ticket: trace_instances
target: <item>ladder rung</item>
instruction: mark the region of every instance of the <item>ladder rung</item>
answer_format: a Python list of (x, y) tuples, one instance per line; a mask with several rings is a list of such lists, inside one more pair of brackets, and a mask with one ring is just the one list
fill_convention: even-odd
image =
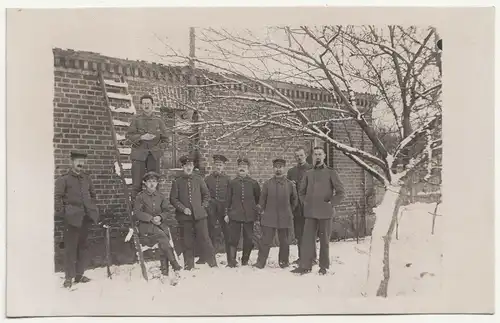
[(115, 119), (113, 119), (113, 122), (114, 126), (123, 126), (127, 127), (131, 124), (128, 122)]
[(118, 141), (122, 141), (126, 140), (126, 139), (125, 135), (124, 135), (117, 133), (116, 134), (116, 140)]
[[(130, 170), (132, 167), (132, 163), (122, 163), (122, 169), (126, 170)], [(115, 169), (119, 169), (118, 162), (115, 162)]]
[(131, 148), (118, 148), (119, 151), (121, 155), (130, 155), (131, 153)]
[(111, 92), (107, 92), (107, 96), (110, 98), (115, 99), (128, 101), (132, 101), (132, 96), (129, 94), (117, 93)]
[(132, 178), (125, 178), (125, 181), (127, 185), (133, 184), (132, 183)]
[(136, 112), (135, 108), (133, 104), (132, 104), (127, 108), (116, 108), (115, 106), (111, 106), (110, 104), (109, 108), (111, 109), (111, 111), (118, 113), (124, 113), (135, 114)]
[(147, 246), (141, 246), (141, 248), (143, 252), (149, 250), (153, 250), (158, 249), (158, 243), (157, 243), (151, 247)]
[(128, 83), (124, 82), (117, 82), (113, 80), (105, 79), (104, 78), (104, 83), (108, 86), (110, 86), (122, 88), (126, 88), (128, 87)]

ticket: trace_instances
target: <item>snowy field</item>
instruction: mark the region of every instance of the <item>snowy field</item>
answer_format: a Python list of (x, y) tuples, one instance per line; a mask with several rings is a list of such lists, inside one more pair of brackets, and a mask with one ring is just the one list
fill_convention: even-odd
[[(116, 309), (108, 307), (109, 313), (99, 305), (104, 300), (112, 300), (117, 304), (129, 304), (134, 299), (134, 305), (144, 309), (145, 313), (163, 315), (242, 314), (293, 312), (300, 313), (316, 313), (314, 306), (304, 307), (305, 302), (310, 302), (319, 306), (323, 300), (358, 298), (363, 298), (363, 286), (366, 281), (370, 242), (369, 238), (358, 241), (331, 242), (330, 247), (331, 267), (326, 277), (318, 274), (318, 266), (314, 267), (312, 273), (302, 276), (294, 275), (290, 271), (293, 267), (282, 269), (277, 264), (278, 248), (272, 248), (266, 269), (261, 270), (248, 266), (232, 269), (224, 267), (226, 263), (225, 254), (216, 255), (220, 268), (210, 268), (206, 265), (197, 265), (196, 269), (190, 272), (181, 271), (181, 279), (177, 286), (170, 286), (168, 279), (163, 279), (159, 272), (159, 262), (148, 262), (149, 282), (144, 281), (138, 264), (112, 267), (113, 279), (107, 279), (106, 267), (87, 271), (85, 275), (94, 280), (87, 284), (77, 284), (75, 289), (70, 291), (61, 288), (57, 288), (61, 301), (68, 304), (59, 304), (57, 309), (67, 309), (69, 314), (74, 314), (74, 304), (85, 304), (84, 314), (95, 309), (95, 314), (118, 314)], [(430, 295), (440, 292), (441, 279), (441, 217), (436, 217), (435, 234), (431, 235), (432, 215), (427, 212), (434, 212), (435, 204), (417, 203), (403, 208), (399, 218), (398, 240), (394, 234), (390, 257), (391, 263), (391, 279), (389, 285), (389, 296), (421, 296)], [(63, 273), (56, 273), (54, 277), (54, 284), (62, 287)], [(297, 246), (291, 246), (291, 262), (297, 258)], [(254, 250), (249, 263), (255, 263), (258, 251)]]

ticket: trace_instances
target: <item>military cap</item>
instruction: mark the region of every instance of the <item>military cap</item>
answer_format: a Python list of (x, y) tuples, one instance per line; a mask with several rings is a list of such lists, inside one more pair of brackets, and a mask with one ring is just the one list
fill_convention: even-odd
[(79, 152), (73, 151), (70, 153), (71, 159), (80, 158), (87, 158), (87, 154), (82, 152)]
[(181, 156), (179, 160), (182, 166), (183, 166), (188, 163), (191, 162), (193, 162), (193, 158), (188, 155), (183, 155), (185, 156)]
[(239, 158), (238, 157), (237, 162), (238, 165), (243, 164), (248, 164), (246, 165), (250, 166), (250, 162), (248, 158)]
[(277, 158), (273, 160), (273, 165), (278, 164), (282, 164), (284, 167), (286, 164), (286, 160), (281, 158)]
[(220, 154), (217, 154), (213, 156), (214, 161), (220, 161), (224, 162), (224, 163), (228, 161), (228, 160), (225, 156)]
[(146, 181), (151, 178), (156, 178), (158, 181), (161, 177), (161, 175), (156, 172), (152, 171), (148, 172), (143, 176), (143, 181)]

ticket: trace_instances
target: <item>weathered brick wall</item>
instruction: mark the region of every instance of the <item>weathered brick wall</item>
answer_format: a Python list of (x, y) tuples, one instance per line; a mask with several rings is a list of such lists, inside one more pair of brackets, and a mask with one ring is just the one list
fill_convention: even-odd
[[(69, 155), (72, 150), (84, 151), (89, 155), (87, 168), (95, 186), (100, 209), (113, 226), (112, 235), (114, 249), (113, 262), (118, 263), (132, 261), (133, 255), (130, 244), (124, 244), (123, 239), (128, 229), (128, 220), (119, 177), (114, 172), (114, 155), (110, 127), (102, 91), (97, 79), (98, 71), (102, 71), (105, 78), (117, 80), (124, 76), (129, 85), (129, 92), (138, 111), (140, 96), (147, 93), (153, 94), (155, 99), (159, 98), (158, 89), (174, 86), (182, 86), (185, 82), (186, 71), (180, 68), (105, 57), (94, 53), (69, 51), (54, 49), (54, 134), (55, 178), (66, 172), (70, 164)], [(231, 139), (215, 142), (212, 129), (202, 129), (200, 136), (201, 172), (209, 172), (212, 168), (212, 154), (223, 153), (230, 159), (227, 170), (232, 177), (236, 174), (236, 157), (243, 155), (248, 157), (252, 160), (251, 175), (261, 183), (272, 176), (272, 158), (285, 157), (290, 167), (294, 164), (293, 151), (299, 147), (310, 147), (311, 139), (280, 133), (291, 139), (251, 144), (245, 149), (235, 149), (235, 140)], [(364, 188), (362, 183), (364, 176), (360, 168), (339, 152), (332, 150), (328, 153), (333, 154), (333, 164), (347, 188), (347, 198), (338, 209), (340, 215), (351, 214), (353, 209), (352, 203), (363, 196)], [(282, 88), (281, 92), (302, 105), (325, 103), (331, 102), (331, 98), (319, 90), (291, 84), (284, 83), (278, 85)], [(173, 172), (169, 170), (176, 165), (172, 155), (172, 149), (167, 148), (162, 159), (162, 173), (167, 177), (161, 188), (165, 195), (169, 193)], [(60, 269), (62, 261), (62, 252), (61, 247), (63, 223), (61, 218), (56, 218), (54, 230), (56, 268)], [(102, 247), (103, 230), (94, 226), (91, 231), (92, 244)], [(350, 135), (359, 148), (361, 132), (352, 124), (347, 124)], [(334, 135), (336, 139), (348, 142), (344, 126), (334, 127)], [(225, 113), (240, 111), (249, 103), (233, 102)], [(189, 152), (191, 146), (187, 140), (183, 140), (178, 146), (178, 155)], [(95, 247), (93, 257), (96, 266), (102, 263), (101, 247)], [(237, 140), (242, 144), (250, 144), (254, 139), (250, 134)], [(166, 103), (155, 101), (156, 114), (165, 118), (165, 114), (160, 112), (160, 107)], [(122, 162), (129, 162), (128, 157), (122, 155)], [(130, 117), (126, 118), (121, 117), (121, 121), (129, 121)], [(371, 147), (367, 145), (365, 150), (370, 151)], [(125, 132), (124, 127), (118, 131)], [(128, 177), (130, 171), (125, 171)]]

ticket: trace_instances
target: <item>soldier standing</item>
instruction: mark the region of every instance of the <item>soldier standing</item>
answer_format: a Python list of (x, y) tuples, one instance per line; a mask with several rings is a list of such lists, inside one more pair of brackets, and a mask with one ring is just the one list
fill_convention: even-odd
[(320, 267), (319, 274), (325, 275), (330, 264), (329, 255), (329, 245), (331, 233), (331, 223), (335, 212), (334, 207), (339, 204), (343, 199), (345, 194), (343, 185), (334, 169), (328, 167), (324, 164), (325, 152), (322, 147), (314, 147), (314, 158), (315, 164), (314, 168), (306, 172), (299, 186), (299, 197), (304, 206), (304, 211), (305, 221), (303, 237), (301, 246), (302, 252), (300, 259), (299, 266), (291, 272), (302, 274), (308, 273), (312, 269), (316, 235), (319, 231), (320, 243), (320, 248), (319, 263)]
[[(210, 238), (215, 249), (216, 241), (216, 231), (215, 229), (217, 222), (222, 230), (226, 255), (229, 263), (229, 233), (228, 226), (224, 219), (227, 208), (227, 195), (231, 178), (223, 172), (227, 161), (226, 157), (222, 155), (213, 155), (215, 170), (208, 176), (205, 179), (211, 198), (207, 209), (208, 215), (208, 229)], [(205, 263), (204, 259), (200, 257), (200, 260), (196, 263)]]
[(170, 263), (178, 280), (178, 272), (181, 268), (175, 257), (173, 246), (170, 244), (171, 236), (169, 228), (177, 223), (173, 216), (169, 216), (168, 209), (169, 200), (158, 191), (158, 184), (160, 177), (159, 173), (149, 172), (144, 175), (143, 182), (146, 188), (136, 196), (134, 207), (134, 215), (139, 221), (139, 232), (150, 240), (153, 244), (158, 243), (163, 254), (165, 267), (162, 270), (162, 274), (168, 275), (168, 267)]
[(261, 247), (258, 254), (258, 259), (255, 267), (262, 269), (266, 264), (272, 242), (277, 230), (279, 241), (279, 267), (284, 268), (289, 267), (289, 231), (293, 226), (293, 215), (292, 211), (296, 206), (298, 202), (298, 198), (295, 186), (292, 182), (285, 177), (284, 170), (286, 163), (285, 159), (274, 159), (273, 165), (275, 176), (264, 183), (260, 197), (259, 207), (263, 212), (260, 221), (262, 232)]
[[(295, 151), (295, 158), (297, 162), (297, 165), (289, 169), (287, 173), (287, 177), (290, 181), (294, 182), (297, 188), (297, 190), (306, 171), (311, 169), (314, 167), (306, 162), (306, 155), (304, 149), (301, 148)], [(305, 220), (303, 212), (303, 204), (300, 200), (296, 207), (293, 211), (294, 215), (293, 221), (294, 229), (294, 234), (297, 240), (297, 246), (299, 259), (298, 259), (293, 262), (298, 264), (301, 254), (301, 250), (300, 245), (301, 245), (304, 227)], [(313, 259), (314, 262), (317, 262), (317, 257), (316, 248), (314, 248)]]
[(164, 122), (161, 118), (153, 116), (153, 98), (149, 95), (145, 95), (140, 98), (142, 113), (132, 119), (126, 135), (127, 139), (132, 142), (132, 149), (130, 157), (132, 161), (132, 166), (131, 170), (132, 176), (132, 189), (131, 196), (133, 201), (136, 196), (142, 189), (142, 180), (145, 173), (152, 171), (160, 173), (160, 159), (162, 154), (162, 150), (160, 144), (168, 139), (167, 128)]
[(243, 249), (241, 261), (241, 265), (247, 265), (253, 246), (253, 240), (252, 242), (254, 223), (257, 218), (258, 211), (257, 206), (260, 196), (260, 187), (258, 182), (249, 176), (249, 169), (250, 163), (247, 158), (241, 158), (237, 160), (238, 166), (238, 176), (230, 182), (228, 194), (228, 214), (225, 218), (226, 222), (229, 222), (230, 239), (229, 246), (230, 244), (228, 267), (237, 267), (236, 256), (237, 248), (240, 238), (243, 229)]
[(92, 222), (98, 224), (99, 212), (96, 201), (96, 194), (90, 176), (83, 169), (87, 156), (85, 153), (71, 152), (72, 168), (64, 175), (58, 178), (55, 183), (55, 210), (57, 215), (62, 215), (64, 219), (64, 223), (65, 227), (63, 237), (64, 245), (65, 267), (65, 280), (63, 286), (67, 288), (71, 288), (73, 281), (73, 277), (75, 283), (86, 283), (91, 280), (83, 275), (88, 262), (87, 243), (88, 231)]
[(170, 203), (175, 207), (177, 220), (180, 224), (181, 230), (181, 237), (183, 245), (184, 255), (185, 269), (190, 270), (194, 268), (194, 237), (198, 238), (198, 244), (203, 248), (202, 257), (206, 260), (210, 267), (217, 267), (214, 249), (209, 237), (207, 222), (207, 213), (205, 209), (208, 205), (209, 197), (209, 192), (206, 183), (200, 175), (193, 173), (194, 166), (193, 159), (188, 156), (181, 156), (180, 161), (183, 168), (183, 173), (173, 181), (170, 196)]

